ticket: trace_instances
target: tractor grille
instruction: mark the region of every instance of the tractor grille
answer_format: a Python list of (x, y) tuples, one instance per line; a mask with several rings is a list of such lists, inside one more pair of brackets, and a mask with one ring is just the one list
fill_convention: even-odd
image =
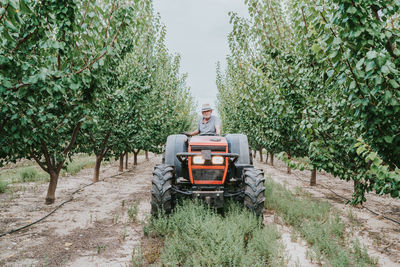
[(193, 179), (196, 180), (215, 181), (222, 181), (224, 170), (206, 169), (192, 169)]
[(225, 152), (226, 150), (226, 146), (215, 146), (199, 145), (192, 145), (191, 147), (191, 151), (198, 151), (205, 150), (218, 151)]

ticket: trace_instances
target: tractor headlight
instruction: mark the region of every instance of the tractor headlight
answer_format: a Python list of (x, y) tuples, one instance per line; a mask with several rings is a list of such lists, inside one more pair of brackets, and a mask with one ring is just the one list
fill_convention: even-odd
[(193, 159), (193, 164), (204, 164), (205, 161), (204, 158), (200, 155), (196, 156), (194, 156)]
[(213, 156), (212, 159), (212, 164), (223, 164), (224, 162), (224, 157), (220, 156)]

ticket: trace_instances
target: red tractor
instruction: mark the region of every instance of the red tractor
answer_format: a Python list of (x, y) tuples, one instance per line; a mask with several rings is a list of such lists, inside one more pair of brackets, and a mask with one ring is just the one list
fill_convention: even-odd
[(258, 216), (262, 215), (264, 209), (265, 191), (263, 170), (254, 168), (248, 144), (247, 136), (242, 134), (229, 134), (224, 137), (216, 136), (197, 136), (189, 138), (184, 135), (170, 135), (167, 139), (162, 164), (157, 165), (154, 169), (152, 183), (151, 213), (156, 216), (162, 211), (169, 215), (174, 208), (178, 199), (187, 197), (203, 199), (209, 205), (218, 209), (223, 209), (225, 198), (233, 198), (241, 202)]

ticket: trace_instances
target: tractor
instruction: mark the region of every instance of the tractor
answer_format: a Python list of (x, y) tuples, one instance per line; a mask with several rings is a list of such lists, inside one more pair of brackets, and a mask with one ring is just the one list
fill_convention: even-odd
[(162, 213), (169, 215), (173, 210), (178, 200), (184, 198), (200, 199), (218, 210), (223, 210), (224, 204), (227, 198), (231, 198), (244, 204), (249, 210), (262, 217), (265, 195), (264, 174), (262, 170), (254, 168), (248, 142), (247, 136), (243, 134), (228, 134), (224, 137), (220, 136), (196, 136), (189, 138), (185, 135), (170, 135), (167, 139), (161, 164), (155, 166), (153, 173), (151, 195), (151, 212), (154, 217)]

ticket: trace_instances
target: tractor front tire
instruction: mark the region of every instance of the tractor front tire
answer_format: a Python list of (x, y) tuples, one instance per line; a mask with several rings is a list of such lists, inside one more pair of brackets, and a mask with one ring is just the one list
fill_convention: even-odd
[(264, 209), (265, 195), (264, 174), (261, 170), (253, 168), (245, 168), (243, 173), (244, 187), (244, 204), (249, 210), (253, 212), (258, 216), (262, 216)]
[(152, 194), (151, 199), (151, 214), (156, 217), (160, 214), (165, 214), (169, 215), (174, 207), (173, 195), (172, 191), (172, 187), (174, 176), (174, 169), (171, 165), (161, 164), (155, 167), (153, 173), (152, 185), (151, 194)]

